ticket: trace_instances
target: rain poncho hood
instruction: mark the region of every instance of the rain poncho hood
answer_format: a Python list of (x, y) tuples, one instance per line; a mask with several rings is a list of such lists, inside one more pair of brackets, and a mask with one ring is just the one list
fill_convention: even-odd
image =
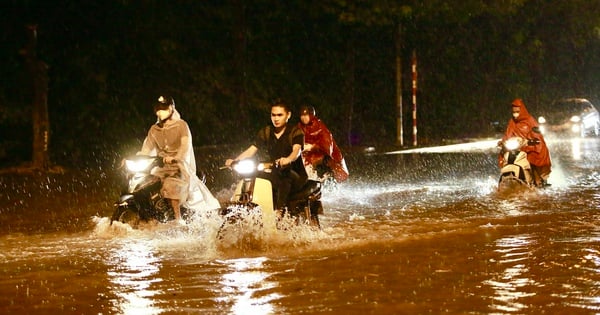
[(528, 161), (535, 166), (551, 166), (551, 161), (549, 152), (543, 136), (541, 133), (534, 131), (534, 128), (539, 128), (539, 125), (535, 119), (530, 114), (526, 108), (524, 102), (520, 99), (516, 99), (511, 103), (511, 107), (520, 107), (520, 112), (518, 118), (512, 118), (509, 120), (505, 134), (502, 139), (503, 140), (516, 136), (526, 139), (539, 139), (540, 143), (535, 145), (525, 146), (523, 149), (527, 154)]
[(313, 164), (314, 165), (322, 160), (326, 156), (331, 157), (327, 161), (327, 166), (331, 168), (335, 179), (339, 182), (345, 181), (348, 178), (349, 174), (344, 158), (331, 133), (322, 121), (314, 115), (312, 111), (307, 111), (303, 114), (308, 114), (310, 118), (309, 124), (298, 123), (298, 126), (305, 132), (305, 143), (314, 145), (310, 151), (303, 151), (302, 155), (305, 165)]
[[(195, 156), (193, 150), (191, 133), (188, 125), (181, 117), (180, 113), (173, 107), (174, 112), (170, 118), (161, 124), (159, 121), (151, 127), (145, 140), (142, 147), (141, 154), (163, 156), (161, 157), (171, 156), (180, 161), (181, 167), (185, 178), (189, 178), (189, 185), (187, 197), (184, 203), (182, 200), (182, 206), (195, 211), (212, 210), (220, 208), (220, 204), (197, 175)], [(179, 129), (179, 132), (176, 133), (181, 140), (179, 147), (167, 145), (169, 139), (163, 139), (164, 132), (171, 129)]]

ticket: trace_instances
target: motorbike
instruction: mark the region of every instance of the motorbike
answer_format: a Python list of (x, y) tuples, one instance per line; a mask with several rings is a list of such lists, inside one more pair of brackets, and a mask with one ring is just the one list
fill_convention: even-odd
[[(125, 159), (123, 164), (124, 170), (125, 183), (118, 201), (114, 203), (115, 209), (111, 218), (110, 224), (112, 225), (113, 221), (117, 221), (128, 224), (133, 227), (137, 227), (140, 222), (147, 222), (151, 220), (155, 220), (163, 223), (174, 219), (174, 212), (170, 202), (163, 197), (160, 192), (162, 185), (161, 179), (157, 176), (152, 174), (152, 169), (156, 167), (160, 167), (164, 166), (163, 158), (156, 156), (136, 155)], [(182, 206), (181, 211), (182, 219), (187, 219), (189, 215), (189, 210)], [(174, 163), (182, 163), (179, 160)]]
[(521, 150), (525, 145), (534, 145), (539, 143), (539, 139), (526, 139), (519, 137), (511, 137), (499, 143), (504, 162), (500, 170), (500, 176), (498, 186), (498, 191), (507, 191), (520, 188), (534, 188), (535, 184), (530, 163), (527, 159), (527, 153)]
[(305, 224), (320, 228), (318, 213), (322, 213), (321, 192), (321, 185), (319, 181), (310, 180), (299, 190), (292, 193), (287, 203), (285, 213), (276, 215), (274, 208), (274, 196), (272, 184), (268, 179), (261, 177), (261, 173), (271, 173), (275, 167), (280, 167), (275, 163), (258, 163), (251, 159), (245, 159), (233, 163), (230, 167), (226, 166), (220, 169), (230, 168), (239, 180), (235, 186), (233, 194), (229, 201), (223, 205), (219, 212), (224, 219), (222, 229), (227, 225), (232, 225), (248, 217), (252, 217), (256, 224), (270, 231), (277, 230), (277, 222), (282, 215), (288, 215), (295, 218), (297, 224)]

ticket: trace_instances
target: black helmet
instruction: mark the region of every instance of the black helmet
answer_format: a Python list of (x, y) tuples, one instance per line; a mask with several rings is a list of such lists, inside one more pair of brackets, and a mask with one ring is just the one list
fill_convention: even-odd
[(162, 95), (158, 97), (157, 101), (154, 105), (154, 110), (155, 112), (159, 110), (164, 110), (168, 109), (170, 105), (175, 105), (174, 99), (170, 96), (164, 95)]
[(316, 117), (316, 111), (313, 106), (307, 105), (302, 105), (299, 111), (300, 115), (307, 114), (311, 115)]

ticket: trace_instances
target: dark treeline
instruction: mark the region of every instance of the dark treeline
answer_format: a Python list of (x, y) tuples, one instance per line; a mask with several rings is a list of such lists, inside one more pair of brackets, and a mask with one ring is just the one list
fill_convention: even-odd
[(0, 52), (0, 163), (8, 164), (29, 159), (31, 154), (31, 86), (20, 51), (26, 42), (25, 25), (38, 24), (38, 56), (49, 65), (50, 155), (55, 163), (80, 163), (88, 159), (109, 160), (138, 147), (154, 117), (150, 105), (162, 91), (174, 95), (179, 110), (190, 125), (196, 146), (244, 142), (253, 136), (257, 128), (269, 122), (267, 103), (274, 97), (285, 98), (295, 109), (304, 103), (312, 104), (342, 145), (396, 145), (396, 48), (401, 47), (405, 144), (411, 141), (410, 59), (414, 51), (418, 59), (418, 144), (433, 144), (445, 139), (472, 137), (489, 134), (491, 122), (500, 121), (502, 127), (509, 116), (508, 104), (514, 97), (522, 97), (533, 113), (543, 111), (553, 99), (571, 96), (585, 97), (600, 104), (600, 2), (584, 0), (552, 1), (547, 0), (385, 1), (300, 0), (278, 1), (269, 0), (175, 1), (128, 0), (52, 1), (4, 0), (1, 14), (3, 48)]

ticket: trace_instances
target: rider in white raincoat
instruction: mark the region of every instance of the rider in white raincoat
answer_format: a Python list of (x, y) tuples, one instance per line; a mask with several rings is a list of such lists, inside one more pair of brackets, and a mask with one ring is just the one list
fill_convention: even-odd
[(161, 191), (164, 198), (169, 199), (174, 210), (176, 221), (181, 219), (180, 206), (185, 207), (193, 212), (220, 209), (220, 204), (196, 174), (196, 166), (192, 143), (192, 137), (189, 127), (175, 108), (175, 103), (172, 97), (166, 96), (160, 96), (154, 106), (154, 110), (157, 116), (157, 122), (151, 126), (145, 139), (141, 151), (137, 154), (161, 156), (165, 163), (163, 167), (153, 170), (154, 174), (162, 178), (163, 185)]

